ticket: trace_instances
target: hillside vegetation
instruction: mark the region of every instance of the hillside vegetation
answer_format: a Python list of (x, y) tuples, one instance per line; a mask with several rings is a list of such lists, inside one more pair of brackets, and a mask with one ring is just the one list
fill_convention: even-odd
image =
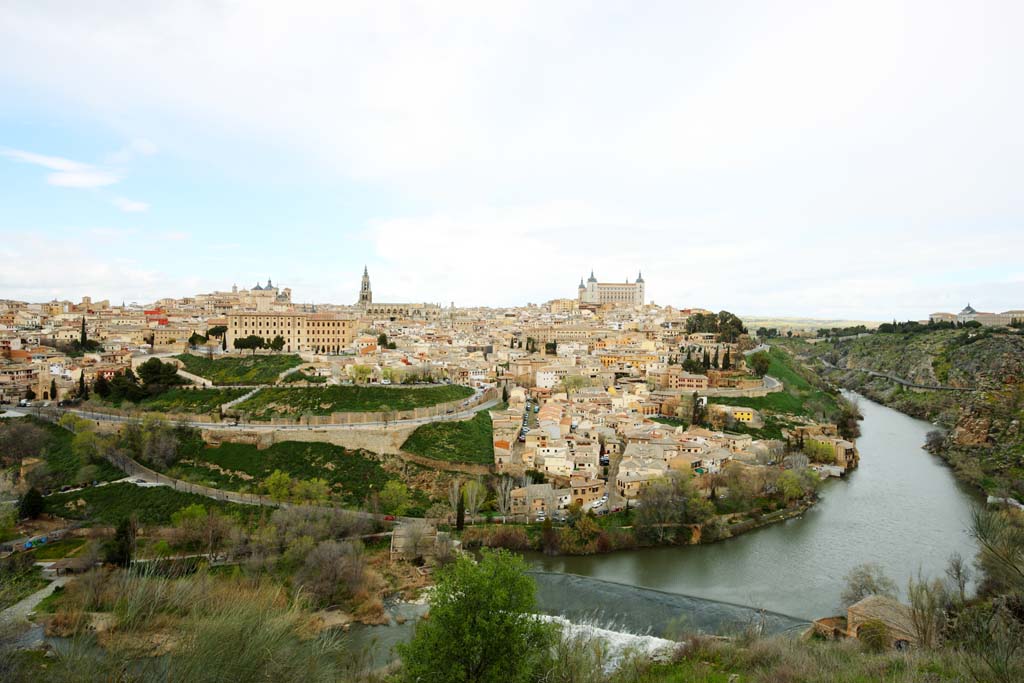
[(221, 358), (213, 358), (188, 354), (181, 354), (174, 357), (183, 363), (184, 369), (188, 372), (210, 380), (216, 385), (248, 385), (271, 384), (276, 382), (280, 373), (302, 364), (302, 359), (297, 355), (270, 355), (232, 356)]
[[(937, 422), (944, 430), (929, 440), (929, 448), (946, 458), (962, 478), (992, 494), (1024, 498), (1024, 432), (1020, 429), (1024, 413), (1024, 335), (1016, 331), (985, 329), (950, 329), (895, 333), (879, 333), (860, 338), (814, 344), (792, 340), (783, 342), (807, 363), (831, 381), (912, 416)], [(978, 391), (945, 391), (912, 389), (886, 378), (874, 377), (864, 370), (889, 374), (915, 384), (970, 388)]]
[(248, 414), (250, 420), (265, 421), (278, 417), (294, 417), (304, 415), (327, 415), (345, 412), (384, 412), (409, 410), (467, 398), (473, 394), (472, 388), (459, 385), (445, 385), (414, 388), (347, 385), (304, 388), (277, 387), (264, 389), (235, 407), (239, 410)]
[(403, 450), (411, 453), (438, 460), (467, 463), (492, 464), (494, 459), (492, 422), (488, 411), (480, 411), (471, 420), (444, 422), (434, 422), (422, 425), (413, 432), (403, 445)]

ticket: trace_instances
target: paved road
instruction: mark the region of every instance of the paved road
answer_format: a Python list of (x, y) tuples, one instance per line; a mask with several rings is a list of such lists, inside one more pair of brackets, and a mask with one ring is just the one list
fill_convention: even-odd
[(928, 385), (915, 383), (894, 375), (863, 368), (840, 368), (822, 358), (821, 361), (824, 366), (830, 369), (849, 370), (864, 372), (872, 376), (886, 379), (909, 388), (916, 388), (929, 390), (946, 391), (965, 391), (969, 392), (982, 391), (982, 389), (977, 387), (962, 387), (943, 385)]
[(70, 578), (65, 576), (54, 579), (50, 584), (13, 605), (0, 613), (0, 625), (18, 624), (27, 622), (28, 616), (35, 610), (39, 603), (53, 592), (56, 587), (65, 585)]

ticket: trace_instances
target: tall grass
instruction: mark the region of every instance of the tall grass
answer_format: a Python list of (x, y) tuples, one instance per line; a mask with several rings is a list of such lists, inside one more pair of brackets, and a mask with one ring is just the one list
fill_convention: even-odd
[[(202, 572), (184, 577), (161, 576), (152, 571), (132, 572), (96, 572), (81, 579), (82, 586), (71, 591), (55, 617), (73, 635), (46, 665), (46, 680), (206, 682), (251, 681), (325, 681), (356, 680), (365, 661), (349, 651), (342, 637), (334, 632), (319, 633), (303, 599), (291, 599), (283, 587), (266, 581), (221, 579)], [(0, 670), (6, 681), (38, 680), (38, 665), (30, 661)], [(91, 631), (88, 610), (94, 609), (112, 614), (98, 634)]]

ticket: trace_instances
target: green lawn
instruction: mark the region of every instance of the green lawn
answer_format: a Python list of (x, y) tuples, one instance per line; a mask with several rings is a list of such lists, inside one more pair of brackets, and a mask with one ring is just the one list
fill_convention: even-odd
[(231, 356), (223, 358), (211, 358), (189, 354), (181, 354), (174, 357), (182, 362), (186, 371), (210, 380), (216, 385), (254, 385), (275, 383), (280, 373), (302, 364), (302, 359), (297, 355), (277, 355)]
[(408, 410), (467, 398), (473, 394), (472, 388), (459, 385), (448, 385), (421, 387), (391, 387), (342, 385), (322, 387), (275, 387), (263, 389), (252, 397), (237, 405), (237, 409), (246, 413), (251, 420), (264, 421), (279, 417), (295, 417), (303, 415), (327, 415), (344, 412), (363, 412)]
[(490, 464), (494, 463), (493, 435), (492, 422), (488, 411), (480, 411), (472, 419), (464, 421), (440, 422), (428, 423), (417, 428), (409, 437), (403, 445), (403, 450), (434, 459), (455, 462)]
[[(28, 420), (48, 433), (49, 438), (46, 446), (40, 455), (45, 462), (50, 475), (50, 484), (58, 487), (77, 483), (77, 476), (83, 465), (81, 460), (72, 452), (71, 445), (74, 434), (49, 422), (30, 417), (18, 419)], [(110, 481), (124, 477), (122, 472), (104, 460), (95, 464), (95, 470), (90, 478), (99, 481)]]
[[(150, 487), (141, 487), (128, 483), (117, 483), (104, 486), (52, 495), (46, 498), (46, 511), (68, 519), (83, 520), (106, 525), (115, 525), (124, 519), (134, 515), (141, 524), (168, 524), (172, 514), (183, 507), (196, 503), (241, 517), (256, 510), (250, 506), (221, 502), (202, 496), (174, 490), (166, 486)], [(85, 505), (78, 505), (78, 501), (84, 501)]]
[(35, 561), (44, 561), (61, 559), (67, 556), (75, 554), (78, 550), (86, 544), (86, 540), (79, 538), (67, 538), (35, 547), (32, 551)]
[(225, 443), (217, 447), (204, 449), (187, 463), (179, 462), (168, 474), (216, 488), (248, 492), (258, 492), (260, 483), (275, 470), (280, 470), (297, 479), (324, 478), (331, 486), (334, 500), (348, 506), (361, 505), (369, 492), (382, 490), (387, 481), (396, 477), (383, 469), (379, 461), (362, 453), (331, 444), (286, 441), (275, 444), (264, 450), (258, 450), (253, 444)]

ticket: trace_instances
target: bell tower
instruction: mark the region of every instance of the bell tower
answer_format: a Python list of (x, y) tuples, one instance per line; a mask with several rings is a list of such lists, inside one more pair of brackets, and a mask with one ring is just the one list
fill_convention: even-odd
[(372, 304), (372, 292), (367, 268), (364, 265), (364, 272), (362, 277), (358, 302), (359, 305), (367, 305)]

